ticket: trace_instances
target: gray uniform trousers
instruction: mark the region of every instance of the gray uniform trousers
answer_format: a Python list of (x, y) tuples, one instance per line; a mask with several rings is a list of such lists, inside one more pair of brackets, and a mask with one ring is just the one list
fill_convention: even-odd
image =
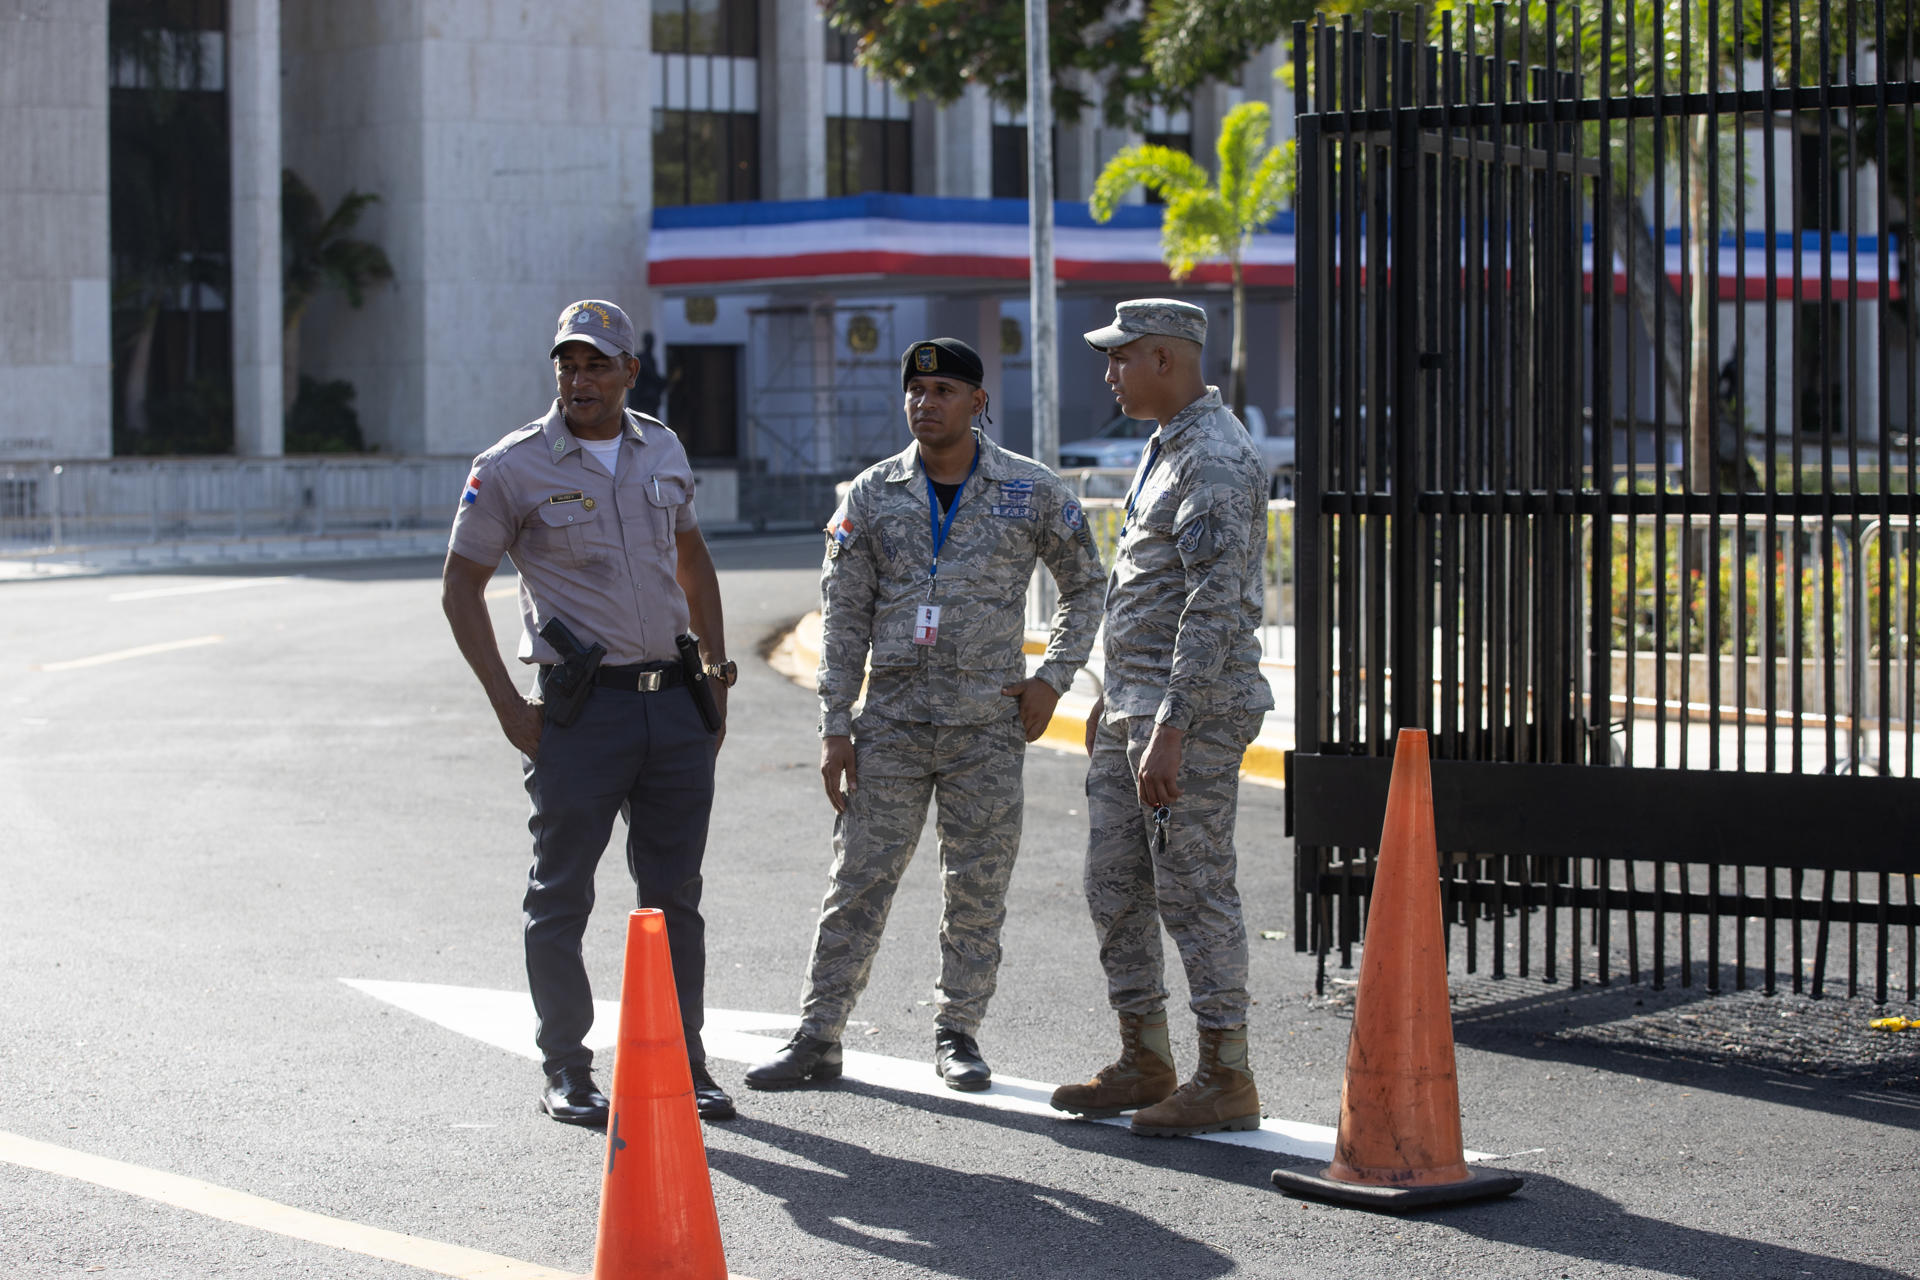
[(536, 1040), (549, 1075), (564, 1066), (590, 1066), (593, 1053), (581, 1044), (595, 1017), (581, 943), (595, 897), (594, 875), (618, 814), (628, 810), (627, 859), (640, 906), (663, 910), (681, 1022), (691, 1062), (706, 1061), (701, 1038), (705, 960), (701, 872), (714, 787), (715, 742), (684, 686), (647, 693), (599, 686), (571, 727), (544, 725), (538, 761), (523, 762), (534, 851), (524, 903), (525, 945), (530, 989), (538, 1020)]
[(1090, 827), (1085, 886), (1113, 1010), (1145, 1015), (1162, 1009), (1166, 1002), (1160, 929), (1162, 920), (1181, 954), (1198, 1026), (1214, 1030), (1246, 1024), (1248, 947), (1236, 882), (1237, 860), (1233, 841), (1241, 760), (1259, 727), (1262, 713), (1232, 717), (1195, 719), (1184, 737), (1179, 782), (1183, 793), (1172, 809), (1164, 852), (1155, 853), (1153, 811), (1140, 803), (1135, 779), (1154, 727), (1151, 715), (1102, 720), (1097, 733), (1087, 781)]
[(930, 798), (937, 801), (936, 828), (941, 865), (944, 908), (940, 930), (941, 972), (937, 990), (937, 1025), (974, 1035), (995, 989), (1007, 890), (1020, 842), (1023, 805), (1022, 765), (1025, 741), (1017, 715), (988, 725), (937, 726), (864, 714), (853, 724), (857, 783), (835, 824), (830, 888), (822, 904), (803, 1001), (801, 1030), (808, 1035), (837, 1042), (868, 979), (894, 893), (923, 831)]

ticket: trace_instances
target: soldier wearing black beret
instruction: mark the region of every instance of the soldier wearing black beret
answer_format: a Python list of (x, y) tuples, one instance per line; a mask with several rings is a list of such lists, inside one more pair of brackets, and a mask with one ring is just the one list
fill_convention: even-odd
[[(1020, 762), (1026, 745), (1043, 731), (1058, 699), (1088, 655), (1100, 619), (1104, 576), (1074, 491), (1043, 465), (1001, 448), (973, 425), (987, 410), (983, 363), (972, 347), (954, 338), (933, 338), (911, 344), (902, 356), (903, 406), (912, 444), (858, 476), (826, 529), (820, 667), (822, 777), (835, 817), (830, 883), (816, 930), (798, 1034), (771, 1060), (749, 1070), (745, 1082), (757, 1090), (799, 1087), (837, 1077), (842, 1069), (841, 1035), (869, 975), (892, 897), (934, 804), (944, 900), (935, 1020), (934, 1068), (950, 1089), (987, 1089), (992, 1075), (975, 1038), (995, 987), (1007, 888), (1019, 843), (1023, 798)], [(1028, 677), (1023, 649), (1026, 592), (1037, 563), (1046, 563), (1060, 589), (1060, 606), (1042, 665)], [(851, 713), (865, 680), (867, 692), (858, 718)]]

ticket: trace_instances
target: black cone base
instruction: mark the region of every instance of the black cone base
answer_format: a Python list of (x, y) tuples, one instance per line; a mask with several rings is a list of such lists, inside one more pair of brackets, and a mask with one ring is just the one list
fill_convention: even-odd
[(1341, 1181), (1317, 1174), (1280, 1169), (1272, 1171), (1271, 1182), (1283, 1193), (1330, 1201), (1382, 1212), (1399, 1213), (1509, 1195), (1524, 1183), (1521, 1176), (1498, 1170), (1473, 1168), (1467, 1180), (1446, 1184), (1410, 1187), (1390, 1187)]

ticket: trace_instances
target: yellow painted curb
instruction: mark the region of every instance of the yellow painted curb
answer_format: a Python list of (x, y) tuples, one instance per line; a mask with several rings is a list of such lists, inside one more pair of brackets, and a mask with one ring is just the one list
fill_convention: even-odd
[[(775, 648), (774, 666), (795, 683), (811, 685), (818, 662), (819, 614), (813, 613), (804, 618)], [(1049, 724), (1033, 745), (1085, 754), (1085, 721), (1092, 704), (1078, 698), (1062, 698)], [(1284, 748), (1257, 741), (1249, 745), (1242, 762), (1241, 777), (1257, 784), (1284, 787)], [(1023, 651), (1031, 656), (1045, 653), (1045, 642), (1029, 637), (1023, 643)]]

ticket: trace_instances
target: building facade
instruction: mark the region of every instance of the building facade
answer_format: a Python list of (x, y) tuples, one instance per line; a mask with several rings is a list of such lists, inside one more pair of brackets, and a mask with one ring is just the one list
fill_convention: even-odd
[[(975, 89), (949, 107), (905, 100), (865, 75), (814, 4), (775, 0), (602, 0), (551, 9), (493, 0), (8, 0), (0, 6), (0, 107), (9, 119), (0, 193), (12, 235), (0, 271), (0, 461), (101, 457), (144, 449), (139, 433), (183, 415), (229, 413), (233, 454), (274, 457), (299, 376), (351, 383), (365, 445), (387, 454), (468, 454), (537, 411), (551, 390), (540, 351), (560, 306), (581, 295), (614, 297), (655, 337), (661, 408), (707, 466), (776, 475), (844, 467), (893, 450), (899, 436), (894, 361), (905, 342), (934, 331), (966, 338), (987, 357), (997, 430), (1016, 448), (1029, 444), (1024, 249), (982, 274), (967, 238), (984, 226), (1024, 236), (1025, 121)], [(283, 349), (282, 168), (295, 173), (329, 210), (351, 191), (374, 193), (352, 233), (384, 248), (394, 276), (367, 288), (363, 307), (323, 287), (302, 316), (293, 353)], [(876, 195), (928, 201), (892, 221), (916, 252), (790, 270), (777, 236), (833, 202)], [(770, 209), (764, 268), (750, 276), (653, 261), (655, 221), (686, 231), (706, 209), (732, 210), (715, 228)], [(1168, 287), (1155, 257), (1063, 279), (1060, 331), (1071, 338), (1126, 294)], [(1056, 131), (1057, 198), (1081, 209), (1101, 162), (1138, 135), (1102, 126), (1097, 114)], [(1219, 116), (1252, 87), (1286, 117), (1268, 57), (1249, 67), (1243, 85), (1201, 92), (1191, 111), (1154, 121), (1154, 138), (1209, 149)], [(156, 248), (115, 167), (138, 163), (147, 183), (191, 182), (193, 226)], [(1096, 369), (1074, 359), (1079, 342), (1063, 343), (1061, 438), (1090, 433), (1111, 411)], [(1282, 289), (1256, 289), (1254, 350), (1276, 347)], [(167, 129), (197, 118), (200, 133), (138, 133), (142, 110), (164, 97)], [(1261, 362), (1256, 398), (1272, 404), (1286, 393), (1279, 371)], [(1225, 324), (1226, 293), (1196, 285), (1216, 311)]]

